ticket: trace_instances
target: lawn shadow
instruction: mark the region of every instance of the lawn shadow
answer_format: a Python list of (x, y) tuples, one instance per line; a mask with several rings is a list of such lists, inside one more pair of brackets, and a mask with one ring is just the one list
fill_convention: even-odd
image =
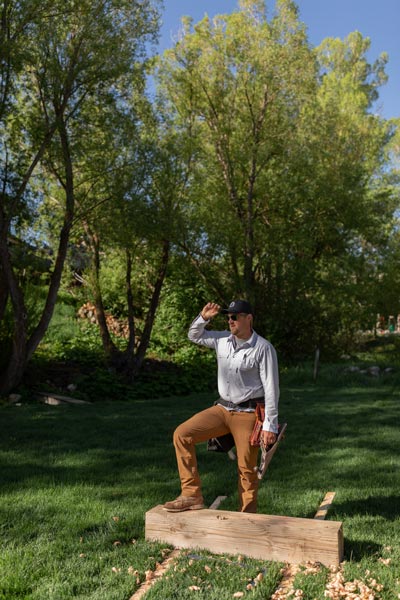
[(344, 560), (349, 561), (353, 561), (358, 562), (363, 559), (372, 558), (372, 557), (382, 553), (383, 545), (374, 542), (369, 540), (350, 540), (345, 537), (344, 540)]
[(341, 503), (335, 504), (335, 513), (353, 517), (356, 516), (381, 517), (389, 521), (394, 521), (400, 517), (400, 495), (382, 496), (378, 496), (368, 496), (361, 499), (351, 500), (347, 500)]
[[(164, 502), (179, 493), (179, 481), (172, 438), (175, 427), (194, 413), (212, 404), (209, 395), (201, 395), (194, 399), (189, 397), (183, 406), (181, 398), (154, 399), (151, 404), (141, 401), (122, 403), (100, 403), (90, 406), (59, 406), (29, 405), (19, 410), (14, 407), (7, 407), (8, 426), (0, 438), (0, 467), (3, 493), (16, 488), (30, 489), (56, 485), (80, 485), (97, 486), (103, 490), (105, 501), (127, 498), (132, 490), (141, 488), (152, 498)], [(214, 457), (208, 456), (204, 445), (198, 448), (199, 465), (205, 476), (208, 471), (220, 468)], [(224, 460), (220, 480), (229, 479), (229, 467)]]

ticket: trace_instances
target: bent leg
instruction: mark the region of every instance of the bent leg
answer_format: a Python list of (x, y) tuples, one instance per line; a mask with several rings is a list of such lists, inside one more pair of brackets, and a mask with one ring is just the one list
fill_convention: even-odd
[(210, 438), (219, 436), (228, 433), (229, 429), (226, 423), (226, 419), (227, 411), (219, 406), (213, 406), (195, 415), (177, 427), (173, 438), (176, 454), (178, 469), (181, 482), (182, 496), (201, 496), (201, 484), (198, 472), (195, 444), (206, 441)]

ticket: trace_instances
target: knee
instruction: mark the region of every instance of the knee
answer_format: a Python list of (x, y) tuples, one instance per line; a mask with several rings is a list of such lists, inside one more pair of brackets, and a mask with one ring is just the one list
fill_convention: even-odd
[(190, 435), (189, 437), (184, 423), (183, 423), (176, 428), (173, 435), (173, 442), (175, 446), (179, 445), (186, 442), (186, 443), (190, 443), (191, 442)]
[(173, 434), (173, 442), (175, 446), (177, 444), (175, 443), (179, 440), (180, 436), (180, 430), (181, 426), (178, 426), (175, 430)]

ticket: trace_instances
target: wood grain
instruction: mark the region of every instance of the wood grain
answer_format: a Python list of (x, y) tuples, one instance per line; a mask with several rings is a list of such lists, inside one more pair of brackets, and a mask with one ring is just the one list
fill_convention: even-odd
[(166, 512), (160, 504), (146, 513), (145, 530), (146, 539), (154, 541), (158, 540), (182, 548), (203, 548), (215, 553), (244, 554), (250, 557), (266, 560), (285, 561), (290, 563), (319, 562), (325, 565), (338, 565), (343, 558), (343, 531), (341, 522), (270, 515), (244, 513), (206, 509), (197, 511), (188, 511), (177, 513)]

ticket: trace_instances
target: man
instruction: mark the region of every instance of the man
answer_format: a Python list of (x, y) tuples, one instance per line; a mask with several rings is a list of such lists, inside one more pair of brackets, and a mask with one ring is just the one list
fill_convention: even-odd
[[(257, 512), (258, 477), (254, 470), (257, 464), (258, 448), (250, 445), (250, 437), (256, 420), (255, 409), (257, 401), (265, 403), (266, 415), (263, 425), (262, 440), (265, 445), (273, 444), (276, 440), (278, 429), (278, 404), (279, 394), (278, 371), (276, 353), (272, 345), (253, 330), (253, 311), (251, 306), (246, 300), (234, 300), (227, 309), (222, 310), (218, 304), (210, 302), (205, 305), (200, 314), (190, 326), (188, 336), (191, 341), (215, 349), (217, 354), (218, 372), (218, 389), (220, 397), (217, 404), (197, 414), (179, 426), (174, 433), (174, 442), (181, 485), (181, 495), (173, 501), (164, 504), (164, 509), (171, 512), (202, 509), (204, 507), (195, 449), (196, 444), (231, 432), (235, 441), (238, 463), (239, 510), (243, 512)], [(227, 315), (230, 331), (219, 331), (207, 330), (206, 326), (220, 311)]]

